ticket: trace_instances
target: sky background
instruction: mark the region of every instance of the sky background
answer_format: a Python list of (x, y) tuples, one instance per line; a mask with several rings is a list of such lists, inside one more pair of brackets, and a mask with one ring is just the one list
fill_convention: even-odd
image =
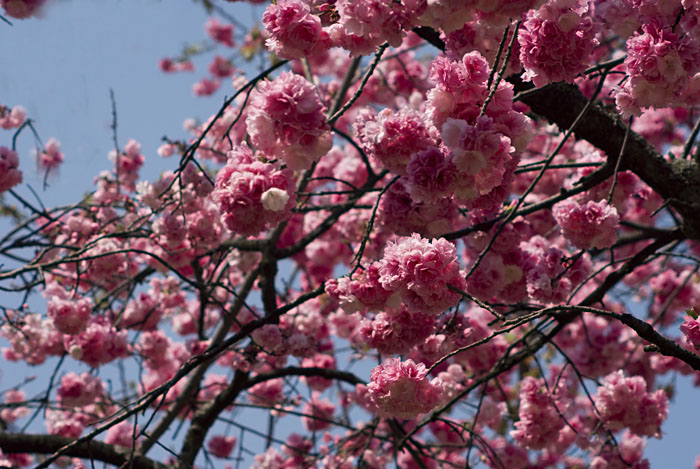
[[(156, 65), (161, 57), (178, 55), (185, 45), (205, 41), (203, 26), (207, 16), (202, 6), (193, 2), (172, 2), (148, 0), (124, 0), (78, 1), (56, 0), (46, 10), (42, 19), (14, 20), (12, 27), (0, 22), (0, 104), (25, 106), (43, 141), (53, 136), (61, 142), (65, 160), (58, 173), (49, 177), (49, 187), (43, 190), (43, 175), (36, 172), (32, 152), (35, 142), (29, 132), (23, 133), (18, 143), (20, 166), (24, 174), (24, 184), (18, 191), (25, 196), (31, 196), (27, 184), (32, 186), (47, 206), (74, 202), (83, 194), (92, 190), (92, 181), (99, 172), (112, 166), (106, 155), (112, 148), (110, 88), (115, 92), (118, 117), (118, 135), (121, 148), (131, 137), (140, 142), (147, 162), (141, 173), (141, 179), (153, 179), (162, 170), (174, 167), (176, 160), (164, 160), (155, 153), (164, 135), (175, 139), (187, 137), (182, 125), (186, 118), (205, 119), (218, 110), (224, 95), (233, 92), (230, 80), (223, 80), (222, 89), (212, 98), (194, 98), (191, 85), (204, 76), (211, 54), (195, 60), (196, 72), (164, 75)], [(665, 433), (662, 440), (649, 439), (647, 451), (652, 467), (691, 467), (700, 449), (700, 393), (685, 379), (679, 379), (669, 418), (663, 427)], [(241, 21), (250, 25), (263, 11), (235, 3), (218, 2)], [(0, 390), (15, 384), (8, 379), (15, 373), (37, 373), (3, 363), (0, 367)], [(10, 146), (12, 133), (0, 129), (0, 145)], [(6, 221), (0, 219), (0, 230), (8, 229)], [(12, 304), (5, 296), (1, 304)]]

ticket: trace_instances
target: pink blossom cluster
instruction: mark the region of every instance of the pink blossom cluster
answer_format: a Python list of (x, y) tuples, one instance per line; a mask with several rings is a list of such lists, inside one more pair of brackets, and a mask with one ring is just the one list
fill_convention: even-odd
[(572, 282), (565, 274), (564, 258), (565, 252), (541, 236), (534, 236), (528, 241), (523, 241), (519, 247), (529, 256), (528, 267), (526, 271), (527, 292), (530, 298), (545, 303), (556, 303), (565, 301), (572, 288)]
[(457, 304), (461, 297), (460, 291), (465, 289), (464, 273), (460, 271), (455, 245), (442, 238), (429, 241), (415, 234), (410, 237), (399, 238), (396, 242), (390, 242), (385, 249), (379, 270), (379, 281), (386, 290), (398, 292), (402, 301), (411, 312), (420, 312), (426, 314), (438, 314)]
[(78, 296), (72, 298), (61, 286), (51, 290), (51, 295), (47, 303), (47, 315), (53, 322), (57, 330), (64, 334), (74, 335), (80, 333), (87, 327), (93, 308), (93, 304), (91, 298), (86, 298)]
[(51, 138), (46, 142), (42, 151), (38, 152), (37, 157), (37, 161), (39, 168), (48, 171), (58, 167), (64, 160), (64, 156), (60, 149), (60, 142), (53, 138)]
[(630, 77), (623, 85), (616, 95), (617, 104), (621, 111), (628, 114), (639, 114), (642, 108), (661, 108), (676, 104), (694, 104), (697, 100), (697, 90), (700, 86), (696, 75), (700, 70), (700, 42), (690, 35), (674, 32), (671, 27), (653, 21), (642, 26), (642, 32), (638, 32), (626, 42), (628, 55), (625, 61), (626, 70)]
[(532, 82), (539, 87), (552, 82), (563, 81), (571, 82), (577, 75), (586, 69), (593, 49), (599, 43), (595, 38), (597, 29), (588, 11), (587, 2), (580, 0), (551, 0), (536, 10), (531, 10), (527, 13), (518, 36), (520, 47), (520, 59), (526, 71), (524, 79)]
[(122, 421), (111, 427), (106, 431), (104, 442), (107, 444), (121, 446), (125, 448), (134, 448), (138, 442), (136, 437), (139, 433), (139, 427), (128, 421)]
[(619, 217), (616, 209), (604, 200), (597, 202), (589, 201), (581, 205), (575, 201), (568, 199), (555, 205), (552, 210), (553, 215), (562, 230), (564, 236), (577, 247), (583, 249), (595, 248), (600, 249), (611, 247), (617, 240), (617, 231), (619, 227)]
[[(13, 406), (7, 406), (0, 411), (0, 418), (7, 423), (12, 423), (28, 415), (30, 411), (28, 407), (21, 405), (17, 405)], [(21, 390), (11, 390), (4, 392), (4, 404), (20, 404), (27, 401), (27, 397), (25, 392)]]
[(430, 382), (427, 377), (427, 369), (423, 363), (416, 364), (413, 360), (401, 361), (398, 357), (386, 361), (372, 370), (370, 377), (370, 382), (367, 386), (367, 395), (370, 401), (375, 406), (379, 416), (407, 419), (411, 419), (419, 415), (430, 411), (440, 404), (443, 392), (442, 384), (437, 377)]
[(170, 58), (164, 58), (159, 60), (158, 66), (161, 71), (165, 73), (171, 73), (181, 71), (194, 71), (194, 66), (192, 62), (188, 60), (178, 60), (176, 61)]
[(626, 377), (622, 371), (616, 371), (605, 377), (595, 399), (596, 406), (606, 427), (614, 432), (626, 427), (635, 435), (661, 437), (660, 427), (668, 413), (668, 397), (662, 389), (650, 393), (647, 389), (647, 382), (640, 376)]
[(127, 357), (131, 351), (127, 341), (127, 333), (116, 329), (105, 316), (92, 316), (85, 330), (76, 335), (64, 336), (64, 348), (75, 359), (83, 362), (95, 368), (117, 359)]
[(69, 372), (61, 378), (60, 384), (57, 390), (57, 400), (59, 405), (65, 408), (82, 407), (93, 404), (104, 395), (104, 387), (101, 379), (85, 372), (79, 375), (74, 372)]
[(516, 429), (510, 433), (517, 443), (527, 448), (534, 449), (543, 449), (555, 442), (565, 422), (561, 416), (561, 409), (557, 409), (556, 404), (551, 394), (544, 385), (543, 380), (538, 380), (532, 377), (526, 377), (520, 382), (519, 400), (520, 398), (519, 419), (515, 424)]
[(265, 43), (269, 49), (283, 59), (290, 59), (306, 57), (313, 54), (323, 35), (328, 36), (323, 31), (321, 21), (318, 16), (312, 14), (308, 4), (301, 0), (281, 0), (276, 3), (270, 4), (265, 11), (262, 18), (263, 24), (269, 36)]
[(228, 229), (243, 236), (253, 236), (291, 217), (291, 211), (296, 202), (295, 186), (291, 169), (281, 169), (278, 164), (263, 162), (256, 158), (248, 147), (241, 146), (229, 152), (227, 164), (218, 172), (212, 197), (221, 212), (223, 222)]
[(0, 105), (0, 127), (7, 130), (20, 127), (24, 123), (26, 119), (26, 111), (24, 107), (17, 105), (10, 109), (4, 105)]
[(47, 0), (0, 0), (0, 5), (8, 16), (18, 19), (25, 19), (40, 13), (41, 7), (45, 4)]
[(313, 392), (310, 400), (304, 405), (303, 412), (302, 423), (307, 430), (312, 431), (319, 431), (327, 429), (331, 427), (336, 406), (327, 399), (321, 399), (319, 392)]
[[(421, 198), (422, 188), (411, 185), (410, 181), (404, 182), (403, 178), (394, 182), (381, 198), (377, 218), (378, 223), (385, 231), (405, 236), (415, 233), (428, 237), (440, 236), (450, 231), (458, 214), (458, 209), (457, 205), (452, 197), (443, 197), (433, 201), (417, 202), (409, 191)], [(427, 168), (428, 172), (438, 168)], [(439, 176), (433, 173), (430, 178)]]
[(63, 336), (55, 327), (52, 321), (37, 314), (29, 314), (21, 315), (16, 312), (7, 310), (8, 321), (0, 328), (0, 333), (10, 344), (10, 348), (2, 348), (4, 358), (11, 361), (17, 361), (22, 360), (31, 365), (41, 365), (48, 356), (61, 355), (65, 352), (62, 341)]
[(435, 131), (420, 111), (414, 108), (407, 107), (396, 111), (386, 108), (378, 113), (370, 109), (364, 109), (360, 111), (354, 125), (355, 133), (367, 154), (380, 161), (382, 165), (394, 173), (402, 175), (407, 175), (407, 166), (411, 160), (411, 155), (435, 145)]
[(209, 37), (215, 41), (228, 47), (235, 47), (235, 42), (233, 34), (234, 32), (234, 28), (233, 24), (223, 24), (215, 18), (212, 17), (208, 19), (205, 25), (205, 31)]
[(424, 0), (370, 0), (359, 2), (348, 0), (338, 0), (335, 5), (340, 17), (339, 23), (344, 29), (346, 35), (355, 36), (366, 43), (363, 53), (369, 52), (384, 42), (388, 42), (392, 47), (398, 47), (402, 42), (406, 32), (411, 30), (418, 23), (418, 18), (426, 9), (428, 2)]
[(228, 436), (224, 435), (214, 435), (209, 440), (207, 447), (208, 451), (215, 457), (225, 459), (229, 458), (237, 442), (237, 438), (232, 435)]
[(700, 350), (700, 322), (696, 318), (686, 317), (684, 321), (680, 326), (680, 329), (685, 339), (690, 346), (696, 351)]
[(213, 95), (219, 88), (221, 84), (220, 80), (214, 79), (202, 78), (199, 82), (195, 83), (192, 87), (193, 94), (198, 97), (209, 96)]
[(602, 317), (585, 314), (580, 319), (568, 325), (562, 333), (558, 335), (555, 341), (562, 349), (581, 373), (592, 378), (602, 377), (623, 367), (631, 350), (631, 337), (620, 322)]
[(7, 191), (22, 182), (22, 172), (18, 169), (19, 163), (19, 159), (16, 152), (4, 146), (0, 146), (0, 193)]
[(511, 160), (511, 154), (514, 150), (508, 137), (497, 131), (494, 127), (494, 122), (490, 117), (482, 116), (477, 118), (475, 125), (470, 125), (466, 121), (449, 118), (443, 125), (441, 130), (443, 142), (451, 152), (451, 160), (457, 170), (456, 182), (454, 192), (457, 199), (467, 201), (489, 193), (503, 182), (507, 167), (507, 163)]
[(375, 349), (384, 355), (401, 354), (406, 354), (415, 346), (422, 343), (436, 330), (437, 324), (435, 316), (417, 312), (411, 313), (405, 307), (395, 311), (389, 311), (385, 313), (380, 313), (370, 320), (366, 319), (359, 324), (359, 333), (362, 339), (370, 348)]
[(325, 289), (326, 293), (339, 302), (340, 306), (348, 313), (367, 310), (377, 312), (387, 307), (399, 307), (399, 298), (391, 291), (384, 288), (380, 281), (380, 269), (382, 265), (378, 262), (374, 262), (365, 269), (356, 272), (350, 278), (344, 277), (329, 280), (326, 284)]
[(280, 158), (290, 168), (295, 170), (306, 169), (332, 148), (332, 138), (323, 113), (324, 108), (313, 85), (300, 76), (290, 72), (283, 72), (276, 80), (260, 82), (250, 96), (249, 111), (246, 123), (251, 140), (258, 150), (271, 158)]
[(113, 150), (110, 154), (110, 158), (115, 162), (115, 173), (118, 179), (120, 187), (128, 191), (132, 192), (136, 190), (136, 182), (139, 176), (139, 171), (146, 159), (141, 152), (141, 144), (131, 138), (126, 144), (122, 152), (117, 155)]

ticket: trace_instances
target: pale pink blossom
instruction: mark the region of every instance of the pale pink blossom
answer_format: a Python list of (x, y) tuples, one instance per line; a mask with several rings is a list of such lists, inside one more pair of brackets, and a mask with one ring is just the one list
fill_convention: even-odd
[(220, 81), (215, 79), (216, 80), (211, 80), (207, 78), (202, 78), (201, 80), (193, 85), (192, 89), (195, 96), (209, 96), (213, 94), (217, 91), (220, 86)]
[(0, 127), (7, 130), (20, 127), (24, 123), (26, 119), (26, 112), (25, 108), (19, 105), (14, 106), (11, 110), (7, 106), (0, 105)]

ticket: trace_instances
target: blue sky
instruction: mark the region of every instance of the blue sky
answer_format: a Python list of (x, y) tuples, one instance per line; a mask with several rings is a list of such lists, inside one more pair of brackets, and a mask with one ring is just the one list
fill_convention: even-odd
[[(151, 179), (175, 161), (161, 159), (156, 153), (162, 136), (181, 138), (187, 136), (181, 125), (185, 118), (206, 118), (217, 110), (225, 94), (233, 91), (229, 81), (224, 80), (223, 90), (212, 98), (194, 98), (190, 85), (206, 74), (209, 55), (196, 63), (196, 72), (165, 75), (158, 70), (157, 62), (161, 57), (177, 55), (185, 44), (205, 40), (203, 25), (207, 17), (202, 7), (194, 2), (173, 2), (146, 0), (128, 0), (76, 1), (58, 0), (46, 10), (44, 18), (14, 22), (13, 28), (0, 23), (0, 103), (11, 106), (17, 104), (25, 106), (43, 140), (54, 137), (61, 141), (66, 160), (59, 173), (49, 179), (49, 189), (42, 191), (42, 176), (35, 171), (31, 153), (33, 141), (29, 133), (24, 134), (18, 144), (25, 183), (33, 187), (48, 206), (73, 202), (90, 189), (93, 178), (101, 171), (111, 167), (106, 155), (112, 148), (110, 88), (114, 90), (118, 112), (118, 134), (121, 147), (131, 137), (141, 142), (147, 161), (141, 177)], [(695, 399), (697, 391), (681, 378), (662, 441), (650, 440), (647, 450), (653, 467), (691, 467), (699, 449), (696, 422), (700, 421), (700, 406)], [(246, 7), (219, 1), (243, 22), (250, 23), (254, 14)], [(12, 385), (5, 379), (13, 373), (3, 365), (4, 377), (0, 379), (0, 390)], [(9, 145), (11, 132), (0, 131), (0, 144)], [(30, 194), (25, 185), (19, 193)]]

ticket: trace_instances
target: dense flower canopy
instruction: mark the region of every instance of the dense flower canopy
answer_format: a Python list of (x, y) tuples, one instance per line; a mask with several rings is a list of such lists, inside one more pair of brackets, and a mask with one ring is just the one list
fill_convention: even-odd
[[(662, 439), (677, 376), (689, 376), (700, 386), (700, 217), (700, 149), (696, 143), (700, 100), (700, 3), (689, 0), (385, 0), (351, 1), (280, 0), (261, 6), (261, 24), (249, 27), (227, 14), (227, 4), (207, 4), (206, 43), (157, 63), (165, 74), (207, 70), (191, 87), (195, 97), (226, 95), (205, 120), (186, 119), (187, 138), (165, 138), (157, 152), (172, 168), (146, 181), (141, 171), (151, 155), (134, 139), (116, 143), (88, 196), (62, 208), (25, 196), (26, 154), (44, 177), (53, 176), (72, 152), (56, 138), (41, 139), (22, 103), (0, 102), (0, 214), (15, 224), (0, 236), (0, 287), (4, 292), (0, 325), (3, 358), (26, 364), (27, 376), (2, 376), (0, 465), (14, 467), (104, 463), (127, 467), (230, 467), (241, 464), (262, 468), (439, 467), (650, 467), (644, 451), (648, 438)], [(3, 20), (41, 21), (47, 1), (0, 0)], [(28, 391), (36, 373), (44, 391), (37, 397)], [(37, 148), (24, 148), (20, 137), (32, 133)]]

